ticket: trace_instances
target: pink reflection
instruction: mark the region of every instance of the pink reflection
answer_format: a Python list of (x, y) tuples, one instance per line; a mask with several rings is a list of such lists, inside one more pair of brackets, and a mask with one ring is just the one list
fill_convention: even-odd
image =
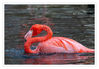
[[(22, 63), (27, 64), (74, 64), (72, 63), (83, 62), (81, 61), (85, 62), (87, 58), (88, 59), (92, 57), (95, 57), (93, 56), (80, 56), (76, 54), (55, 54), (53, 55), (40, 55), (40, 56), (36, 58), (24, 59), (26, 60)], [(91, 63), (92, 63), (92, 62), (91, 61)]]

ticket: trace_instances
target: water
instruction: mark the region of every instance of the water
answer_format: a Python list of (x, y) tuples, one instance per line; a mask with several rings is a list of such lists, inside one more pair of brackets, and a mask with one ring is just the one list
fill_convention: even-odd
[[(5, 64), (94, 64), (94, 54), (68, 54), (62, 53), (58, 54), (52, 53), (54, 54), (25, 54), (24, 51), (24, 45), (25, 41), (24, 36), (31, 26), (31, 25), (36, 24), (46, 24), (50, 26), (51, 26), (52, 29), (54, 34), (53, 36), (59, 36), (71, 38), (79, 42), (85, 46), (89, 48), (93, 48), (94, 50), (94, 6), (92, 5), (5, 5)], [(46, 32), (43, 32), (40, 36), (44, 34)]]

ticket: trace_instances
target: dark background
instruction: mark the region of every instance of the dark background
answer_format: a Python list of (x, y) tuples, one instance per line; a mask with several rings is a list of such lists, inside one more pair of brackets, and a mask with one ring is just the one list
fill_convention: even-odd
[[(25, 62), (28, 56), (26, 55), (24, 55), (24, 43), (25, 41), (24, 36), (25, 34), (33, 24), (45, 24), (49, 25), (52, 29), (54, 34), (53, 35), (53, 36), (57, 36), (66, 37), (73, 39), (79, 42), (85, 46), (89, 48), (94, 48), (94, 7), (96, 7), (92, 4), (86, 5), (14, 5), (16, 4), (10, 5), (6, 4), (5, 7), (5, 51), (5, 64), (26, 64)], [(80, 64), (78, 63), (85, 64), (86, 64), (86, 62), (89, 64), (93, 64), (94, 62), (94, 58), (92, 58), (86, 61), (87, 60), (85, 60), (82, 62), (78, 62), (74, 61), (75, 64)], [(32, 62), (27, 63), (29, 64), (33, 64), (34, 63), (32, 59)], [(34, 56), (29, 56), (29, 58), (36, 57)], [(68, 64), (68, 63), (63, 62), (65, 63), (59, 63), (62, 64)], [(72, 64), (71, 61), (69, 64)], [(43, 32), (42, 35), (44, 34)], [(91, 61), (93, 62), (90, 62)]]

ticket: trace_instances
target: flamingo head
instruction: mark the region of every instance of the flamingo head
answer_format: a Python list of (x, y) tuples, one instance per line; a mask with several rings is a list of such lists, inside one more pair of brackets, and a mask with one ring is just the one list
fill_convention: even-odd
[(42, 25), (38, 24), (34, 24), (36, 25), (32, 25), (32, 26), (29, 31), (28, 31), (24, 37), (27, 41), (28, 38), (32, 38), (30, 37), (35, 36), (41, 33), (43, 29), (42, 30)]

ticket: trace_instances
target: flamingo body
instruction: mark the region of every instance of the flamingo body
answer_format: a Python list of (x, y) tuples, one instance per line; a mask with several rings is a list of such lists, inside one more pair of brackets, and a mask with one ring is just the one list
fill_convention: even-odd
[[(38, 25), (33, 25), (32, 29), (33, 28), (32, 32), (33, 31), (36, 31), (32, 34), (31, 33), (29, 30), (29, 33), (26, 34), (25, 37), (27, 40), (24, 46), (26, 48), (24, 49), (26, 53), (94, 53), (94, 50), (92, 49), (90, 49), (84, 46), (78, 42), (72, 39), (71, 39), (64, 37), (52, 37), (52, 32), (50, 28), (48, 26), (44, 25), (40, 25), (36, 24)], [(46, 36), (40, 37), (36, 37), (32, 38), (30, 37), (34, 35), (33, 34), (35, 35), (39, 34), (42, 30), (44, 30), (48, 33)], [(34, 42), (40, 42), (35, 50), (31, 50), (30, 47), (32, 43), (36, 43)]]
[(84, 46), (76, 41), (68, 38), (62, 37), (54, 37), (46, 41), (39, 43), (38, 47), (39, 51), (39, 52), (44, 53), (92, 53), (95, 51), (93, 49), (89, 49)]

